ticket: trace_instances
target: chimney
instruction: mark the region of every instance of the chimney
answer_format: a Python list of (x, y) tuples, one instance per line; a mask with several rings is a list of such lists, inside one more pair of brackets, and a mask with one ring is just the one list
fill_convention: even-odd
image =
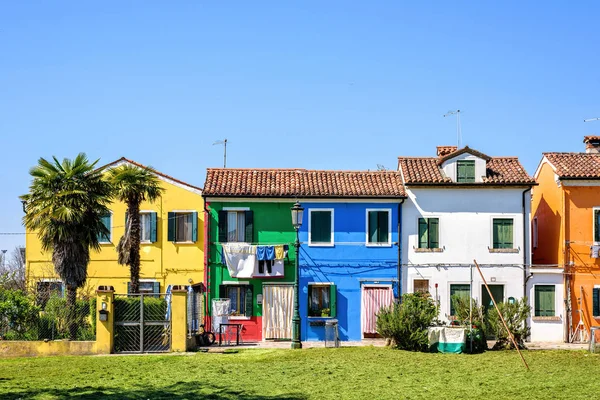
[(437, 146), (437, 156), (440, 158), (445, 157), (445, 156), (454, 152), (458, 150), (457, 146)]
[(600, 136), (585, 136), (583, 142), (585, 143), (586, 147), (586, 153), (600, 153)]

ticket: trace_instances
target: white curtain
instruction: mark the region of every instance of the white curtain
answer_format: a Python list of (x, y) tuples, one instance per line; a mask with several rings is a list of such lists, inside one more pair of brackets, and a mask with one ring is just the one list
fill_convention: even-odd
[(293, 286), (289, 285), (265, 285), (263, 288), (263, 339), (290, 339), (292, 335), (293, 294)]

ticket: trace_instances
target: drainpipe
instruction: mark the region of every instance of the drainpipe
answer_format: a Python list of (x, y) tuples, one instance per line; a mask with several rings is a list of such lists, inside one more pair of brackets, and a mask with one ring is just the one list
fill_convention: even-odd
[(208, 208), (208, 204), (204, 196), (204, 242), (204, 266), (205, 298), (205, 318), (204, 322), (206, 331), (209, 331), (210, 327), (209, 320), (210, 322), (209, 313), (209, 299), (210, 287), (209, 283), (210, 273), (209, 255), (210, 249), (210, 213)]
[[(527, 229), (527, 225), (529, 222), (529, 218), (526, 218), (526, 203), (525, 196), (527, 192), (531, 191), (532, 187), (530, 187), (522, 192), (522, 202), (523, 224), (523, 297), (527, 297), (527, 280), (528, 282), (527, 273), (527, 253), (531, 251), (531, 246), (528, 249), (527, 244), (527, 236), (532, 236), (530, 231), (530, 235), (526, 235)], [(529, 243), (531, 244), (531, 239)]]
[(402, 206), (405, 200), (404, 197), (399, 204), (398, 202), (398, 224), (397, 222), (398, 227), (397, 232), (398, 230), (398, 251), (397, 268), (398, 290), (398, 295), (399, 301), (401, 301), (402, 289), (402, 267), (401, 269), (402, 263)]

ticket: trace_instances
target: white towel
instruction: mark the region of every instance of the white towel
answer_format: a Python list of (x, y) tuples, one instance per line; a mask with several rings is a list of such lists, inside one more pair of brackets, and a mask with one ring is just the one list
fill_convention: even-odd
[(234, 243), (223, 243), (223, 251), (226, 263), (229, 273), (232, 278), (251, 278), (257, 269), (256, 246), (246, 244)]

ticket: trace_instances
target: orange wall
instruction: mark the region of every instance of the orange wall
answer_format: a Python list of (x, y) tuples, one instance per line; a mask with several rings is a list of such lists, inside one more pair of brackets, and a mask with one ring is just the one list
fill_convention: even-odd
[(532, 189), (532, 218), (537, 218), (538, 228), (538, 243), (537, 247), (533, 249), (533, 264), (563, 264), (564, 260), (562, 244), (563, 242), (561, 231), (562, 215), (562, 190), (555, 181), (553, 169), (546, 163), (542, 165), (537, 180), (538, 186)]

